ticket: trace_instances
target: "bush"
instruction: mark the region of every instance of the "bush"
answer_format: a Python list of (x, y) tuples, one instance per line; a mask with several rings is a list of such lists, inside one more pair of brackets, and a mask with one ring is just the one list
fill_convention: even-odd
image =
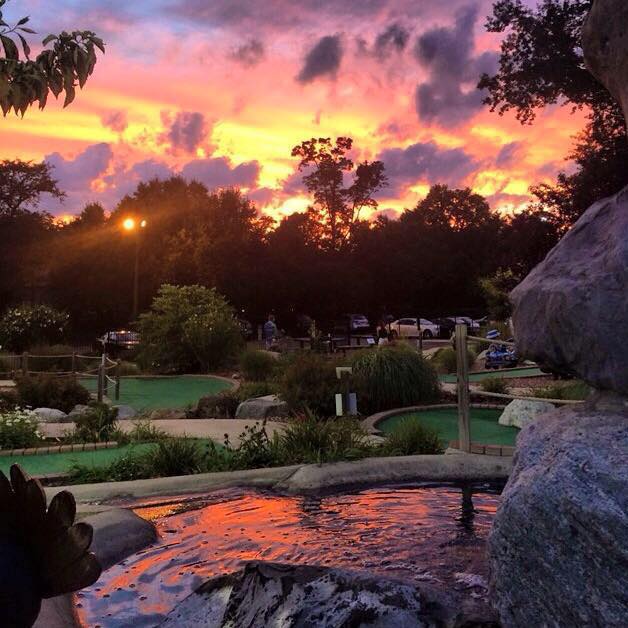
[(235, 414), (240, 401), (238, 394), (239, 391), (227, 390), (215, 395), (210, 395), (202, 397), (198, 403), (196, 412), (193, 414), (198, 418), (233, 418)]
[(164, 431), (156, 427), (148, 420), (139, 419), (134, 421), (133, 422), (133, 427), (126, 435), (129, 441), (134, 443), (153, 442), (166, 439), (168, 434)]
[(12, 410), (19, 406), (19, 400), (18, 395), (16, 390), (12, 389), (7, 389), (5, 390), (0, 390), (0, 413)]
[[(451, 374), (457, 372), (457, 355), (455, 350), (451, 347), (443, 347), (436, 352), (433, 356), (431, 361), (439, 373)], [(469, 368), (473, 365), (476, 359), (475, 353), (469, 348), (467, 350), (467, 357)]]
[(74, 441), (87, 443), (96, 442), (107, 442), (112, 440), (114, 434), (117, 430), (117, 409), (102, 403), (93, 403), (87, 411), (75, 419), (75, 429), (72, 436)]
[(505, 378), (499, 377), (487, 377), (480, 382), (480, 386), (483, 391), (488, 392), (503, 394), (508, 394), (510, 388)]
[(429, 362), (412, 349), (400, 346), (398, 347), (382, 347), (357, 354), (352, 360), (353, 372), (353, 383), (358, 396), (358, 406), (360, 410), (369, 414), (389, 409), (433, 402), (439, 398), (440, 388), (436, 372)]
[(188, 286), (163, 285), (153, 301), (150, 311), (140, 316), (139, 327), (141, 342), (138, 359), (143, 367), (163, 372), (204, 372), (223, 366), (236, 354), (243, 344), (243, 338), (233, 309), (215, 290), (196, 285)]
[(340, 384), (336, 375), (335, 364), (318, 354), (311, 352), (302, 352), (294, 355), (286, 364), (285, 370), (279, 381), (279, 392), (281, 397), (294, 411), (301, 411), (308, 409), (318, 416), (326, 417), (335, 415), (335, 394), (340, 391)]
[(20, 377), (16, 381), (19, 405), (35, 408), (42, 407), (54, 408), (68, 413), (78, 404), (88, 404), (91, 398), (89, 391), (72, 378), (58, 377), (42, 374), (44, 375)]
[(22, 352), (37, 344), (53, 344), (60, 341), (65, 334), (68, 322), (68, 317), (66, 313), (45, 305), (24, 305), (7, 310), (0, 320), (0, 348), (7, 351)]
[(564, 400), (584, 400), (590, 395), (590, 387), (584, 382), (580, 381), (568, 382), (570, 383), (561, 384), (557, 383), (543, 388), (532, 389), (529, 395), (540, 398)]
[(34, 447), (44, 439), (38, 430), (38, 423), (36, 417), (31, 411), (16, 409), (9, 412), (3, 412), (0, 416), (0, 449), (10, 449), (27, 448)]
[[(72, 360), (71, 356), (74, 350), (73, 346), (58, 344), (54, 345), (38, 345), (29, 347), (29, 353), (34, 354), (29, 356), (28, 367), (29, 371), (46, 371), (50, 372), (57, 371), (72, 371)], [(77, 364), (77, 370), (81, 370), (80, 365)], [(34, 356), (43, 356), (41, 357), (32, 357)]]
[(443, 447), (438, 433), (434, 430), (423, 425), (418, 421), (410, 419), (405, 419), (400, 422), (386, 438), (383, 448), (388, 455), (400, 455), (439, 454), (443, 452)]
[(279, 385), (268, 382), (260, 381), (252, 381), (250, 382), (246, 382), (240, 386), (236, 392), (237, 397), (241, 402), (252, 398), (270, 395), (277, 394)]
[(200, 473), (203, 469), (203, 452), (196, 441), (183, 438), (161, 440), (143, 456), (145, 464), (149, 474), (147, 477), (167, 477)]
[(273, 379), (278, 367), (278, 360), (265, 351), (257, 350), (247, 350), (241, 354), (239, 362), (239, 367), (241, 375), (248, 381), (263, 382)]
[(273, 466), (281, 464), (277, 449), (277, 437), (269, 438), (265, 426), (265, 422), (261, 423), (256, 423), (251, 426), (245, 426), (245, 430), (240, 434), (238, 447), (234, 449), (226, 436), (224, 446), (229, 455), (228, 464), (231, 469), (242, 469), (261, 468)]

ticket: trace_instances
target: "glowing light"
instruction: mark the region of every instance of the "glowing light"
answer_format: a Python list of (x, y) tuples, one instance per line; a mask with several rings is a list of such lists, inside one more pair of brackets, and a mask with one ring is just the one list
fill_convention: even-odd
[(123, 228), (128, 231), (132, 231), (135, 227), (135, 220), (132, 218), (126, 218), (123, 222)]

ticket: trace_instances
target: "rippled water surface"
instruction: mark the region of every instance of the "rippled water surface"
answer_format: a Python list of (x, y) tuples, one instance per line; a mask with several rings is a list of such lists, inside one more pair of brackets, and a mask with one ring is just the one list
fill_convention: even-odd
[(471, 596), (481, 598), (484, 593), (481, 583), (486, 576), (484, 554), (485, 540), (498, 504), (499, 495), (487, 487), (475, 487), (471, 503), (470, 491), (451, 486), (405, 486), (401, 487), (369, 489), (357, 493), (310, 497), (280, 496), (265, 492), (235, 491), (216, 493), (201, 500), (148, 507), (135, 510), (142, 516), (156, 521), (161, 537), (157, 543), (104, 572), (99, 582), (79, 594), (78, 610), (85, 625), (105, 628), (127, 626), (154, 626), (182, 599), (209, 577), (239, 569), (241, 561), (256, 559), (272, 561), (317, 564), (367, 571), (412, 582), (444, 583), (451, 590), (472, 588)]

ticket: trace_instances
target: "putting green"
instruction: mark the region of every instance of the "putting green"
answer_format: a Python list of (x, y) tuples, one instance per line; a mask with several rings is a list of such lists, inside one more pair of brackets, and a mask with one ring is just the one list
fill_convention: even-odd
[[(489, 378), (515, 378), (536, 377), (546, 375), (538, 368), (519, 368), (521, 369), (503, 370), (495, 370), (472, 373), (469, 374), (469, 380), (473, 382), (483, 380)], [(440, 381), (446, 383), (456, 383), (457, 379), (456, 374), (440, 375)]]
[[(423, 425), (437, 431), (445, 443), (458, 439), (458, 421), (457, 408), (437, 408), (437, 409), (406, 413), (387, 418), (376, 426), (384, 433), (389, 433), (401, 422), (405, 420), (418, 421)], [(477, 408), (471, 408), (470, 420), (471, 441), (483, 444), (508, 445), (514, 446), (519, 429), (513, 427), (499, 425), (498, 420), (502, 411), (497, 409)]]
[[(230, 382), (214, 377), (176, 376), (172, 377), (122, 377), (120, 388), (120, 400), (114, 403), (131, 406), (138, 411), (158, 409), (182, 409), (189, 405), (195, 404), (201, 397), (218, 393), (231, 387)], [(95, 378), (83, 378), (80, 382), (91, 391), (95, 393), (97, 385)], [(112, 400), (114, 395), (113, 386), (110, 385), (109, 396)]]

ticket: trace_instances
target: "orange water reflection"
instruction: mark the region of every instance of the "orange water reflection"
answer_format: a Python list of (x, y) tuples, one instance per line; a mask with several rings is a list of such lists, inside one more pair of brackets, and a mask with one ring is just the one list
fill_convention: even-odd
[(155, 520), (161, 536), (158, 543), (105, 572), (98, 583), (80, 594), (79, 611), (86, 625), (106, 628), (124, 626), (153, 626), (182, 599), (210, 576), (237, 570), (242, 561), (257, 559), (273, 561), (330, 565), (356, 570), (364, 570), (414, 582), (429, 581), (456, 586), (454, 575), (458, 572), (485, 575), (484, 542), (500, 497), (493, 493), (474, 494), (471, 506), (469, 492), (456, 487), (407, 487), (370, 489), (358, 493), (312, 497), (290, 497), (261, 492), (231, 491), (214, 494), (194, 509), (181, 511), (182, 503), (153, 506), (136, 511), (142, 516)]

